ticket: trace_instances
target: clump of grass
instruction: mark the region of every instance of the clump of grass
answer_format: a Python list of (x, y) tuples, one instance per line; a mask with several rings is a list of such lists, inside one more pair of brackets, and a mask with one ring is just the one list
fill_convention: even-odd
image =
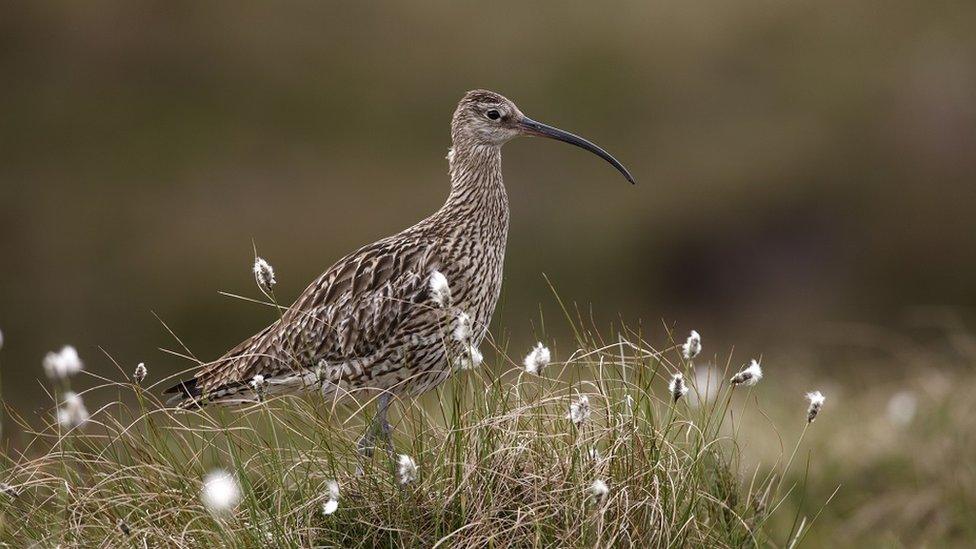
[[(563, 359), (540, 343), (522, 365), (497, 352), (487, 367), (458, 372), (439, 389), (419, 399), (398, 398), (394, 407), (395, 450), (365, 458), (355, 448), (376, 395), (355, 395), (340, 404), (317, 395), (271, 398), (237, 409), (173, 410), (156, 400), (156, 387), (109, 381), (82, 393), (92, 402), (111, 394), (110, 403), (92, 412), (84, 429), (63, 430), (55, 420), (35, 431), (23, 458), (5, 457), (2, 481), (19, 495), (3, 502), (0, 540), (13, 545), (122, 546), (402, 546), (610, 546), (617, 545), (737, 547), (790, 541), (789, 533), (776, 537), (765, 527), (782, 500), (777, 472), (744, 474), (738, 470), (737, 426), (751, 399), (732, 415), (733, 385), (698, 387), (690, 352), (673, 342), (662, 352), (651, 347), (639, 334), (624, 330), (610, 343), (576, 327), (577, 340)], [(233, 481), (234, 497), (214, 493), (214, 471)], [(15, 416), (23, 430), (32, 429), (22, 417)], [(680, 391), (673, 386), (676, 374), (682, 374)], [(681, 398), (688, 390), (698, 394), (696, 399)]]

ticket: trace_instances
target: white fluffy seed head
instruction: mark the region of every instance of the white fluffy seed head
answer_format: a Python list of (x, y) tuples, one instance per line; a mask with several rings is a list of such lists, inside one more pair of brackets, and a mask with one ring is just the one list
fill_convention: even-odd
[(471, 316), (464, 312), (460, 312), (457, 316), (455, 329), (453, 335), (454, 339), (459, 342), (466, 343), (470, 341), (473, 335)]
[(570, 403), (570, 410), (566, 417), (566, 418), (570, 420), (578, 427), (586, 421), (590, 417), (591, 411), (589, 401), (587, 395), (580, 395), (576, 402)]
[(608, 485), (601, 479), (597, 479), (587, 488), (587, 492), (599, 502), (603, 501), (609, 493)]
[(748, 386), (752, 386), (758, 383), (763, 378), (763, 372), (760, 365), (756, 360), (752, 360), (749, 366), (736, 374), (731, 378), (730, 383), (734, 385), (744, 384)]
[(133, 379), (137, 384), (141, 384), (145, 380), (148, 375), (148, 370), (145, 364), (141, 362), (137, 366), (134, 371), (133, 375)]
[(918, 407), (918, 399), (913, 391), (903, 390), (892, 395), (887, 404), (887, 415), (890, 421), (897, 425), (904, 426), (910, 424), (916, 415)]
[(432, 301), (441, 307), (446, 307), (451, 305), (451, 292), (448, 280), (441, 272), (436, 270), (431, 273), (429, 280), (429, 287)]
[(415, 481), (417, 478), (418, 472), (418, 468), (413, 458), (405, 454), (398, 455), (397, 474), (398, 481), (401, 485), (405, 485)]
[(327, 494), (328, 498), (326, 502), (323, 503), (322, 508), (323, 515), (332, 515), (338, 508), (339, 494), (339, 485), (334, 479), (327, 482)]
[(263, 401), (266, 393), (268, 383), (264, 375), (258, 374), (251, 379), (250, 385), (252, 388), (259, 401)]
[(531, 351), (524, 359), (524, 368), (527, 373), (538, 374), (551, 362), (551, 354), (549, 349), (542, 342), (538, 342), (536, 346)]
[(79, 428), (85, 425), (89, 419), (89, 414), (80, 395), (69, 391), (63, 395), (64, 402), (57, 412), (57, 419), (62, 428), (66, 429)]
[(264, 259), (256, 256), (253, 267), (253, 271), (256, 283), (264, 292), (271, 292), (273, 286), (277, 283), (273, 267)]
[(809, 402), (807, 414), (807, 420), (809, 424), (814, 421), (824, 405), (825, 400), (825, 396), (818, 390), (806, 394), (806, 397)]
[(236, 479), (232, 474), (224, 470), (219, 469), (209, 472), (204, 479), (200, 496), (203, 504), (212, 514), (221, 514), (233, 510), (239, 502), (241, 497), (240, 488)]
[(329, 499), (338, 500), (340, 495), (339, 486), (338, 482), (334, 480), (330, 480), (327, 484), (327, 492)]
[(458, 359), (460, 369), (467, 370), (478, 368), (482, 364), (484, 359), (483, 355), (478, 348), (472, 345), (468, 345), (462, 352), (461, 356)]
[(333, 514), (338, 508), (338, 501), (336, 500), (330, 499), (322, 504), (322, 513), (327, 516)]
[(691, 330), (690, 334), (686, 341), (682, 346), (682, 352), (685, 359), (692, 359), (699, 355), (702, 349), (701, 338), (698, 332), (694, 330)]
[(676, 402), (688, 393), (689, 389), (685, 383), (682, 373), (675, 373), (673, 376), (669, 384), (669, 392), (671, 393), (673, 401)]
[(73, 346), (67, 345), (57, 352), (48, 352), (43, 361), (43, 367), (48, 377), (53, 380), (63, 380), (77, 373), (83, 369), (83, 364), (76, 350)]

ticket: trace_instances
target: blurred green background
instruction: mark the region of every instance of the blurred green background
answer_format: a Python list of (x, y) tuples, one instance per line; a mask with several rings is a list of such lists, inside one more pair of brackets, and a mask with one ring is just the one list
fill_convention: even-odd
[[(600, 324), (641, 319), (661, 342), (661, 321), (703, 332), (709, 353), (724, 353), (734, 343), (739, 357), (763, 354), (765, 363), (787, 372), (792, 356), (853, 335), (844, 326), (863, 324), (900, 330), (917, 307), (948, 306), (966, 319), (976, 302), (976, 230), (976, 3), (935, 1), (705, 2), (378, 3), (16, 2), (0, 6), (0, 323), (7, 340), (1, 356), (4, 398), (24, 411), (46, 409), (40, 364), (45, 351), (74, 343), (92, 371), (121, 377), (97, 348), (101, 345), (128, 370), (145, 360), (155, 380), (188, 365), (156, 350), (175, 345), (151, 312), (156, 311), (201, 359), (213, 358), (272, 319), (267, 309), (219, 296), (218, 290), (257, 296), (250, 271), (253, 241), (278, 270), (278, 295), (290, 302), (310, 280), (347, 252), (415, 222), (438, 207), (447, 193), (448, 121), (458, 98), (469, 88), (488, 87), (513, 98), (528, 115), (590, 138), (623, 160), (640, 182), (633, 188), (602, 161), (568, 145), (520, 139), (505, 147), (505, 172), (513, 213), (503, 301), (495, 324), (511, 336), (514, 356), (534, 338), (541, 306), (549, 335), (559, 341), (564, 328), (542, 273), (550, 277), (565, 300), (579, 302)], [(837, 361), (806, 361), (826, 371)]]

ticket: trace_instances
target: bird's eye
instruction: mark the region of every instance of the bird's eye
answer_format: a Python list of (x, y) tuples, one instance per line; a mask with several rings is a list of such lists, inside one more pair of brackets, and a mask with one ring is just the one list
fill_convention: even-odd
[(493, 110), (488, 110), (485, 114), (489, 119), (493, 120), (497, 120), (500, 118), (500, 114), (498, 110), (497, 110), (491, 109)]

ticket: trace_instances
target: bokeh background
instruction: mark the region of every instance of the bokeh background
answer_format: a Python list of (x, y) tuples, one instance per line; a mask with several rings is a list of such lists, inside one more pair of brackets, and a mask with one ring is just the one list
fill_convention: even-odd
[(584, 135), (608, 149), (632, 170), (640, 184), (631, 188), (603, 161), (565, 144), (521, 139), (505, 147), (505, 174), (513, 212), (503, 300), (495, 326), (517, 352), (536, 337), (542, 310), (549, 339), (558, 343), (564, 329), (544, 272), (567, 302), (576, 302), (601, 325), (642, 322), (653, 341), (663, 340), (663, 325), (702, 331), (710, 353), (762, 356), (768, 369), (844, 379), (849, 388), (896, 377), (919, 361), (901, 359), (919, 340), (950, 354), (946, 368), (964, 367), (973, 342), (966, 337), (976, 299), (976, 3), (946, 1), (705, 2), (372, 3), (9, 2), (0, 7), (0, 326), (7, 338), (2, 356), (4, 400), (27, 413), (50, 408), (40, 381), (43, 354), (68, 342), (77, 346), (91, 371), (120, 377), (99, 346), (129, 370), (143, 360), (158, 377), (188, 366), (156, 349), (176, 345), (152, 313), (157, 313), (200, 358), (213, 358), (272, 319), (268, 309), (218, 295), (218, 290), (257, 296), (250, 271), (253, 244), (278, 269), (278, 295), (287, 302), (341, 255), (411, 224), (438, 207), (447, 192), (448, 119), (463, 91), (481, 86), (503, 92), (532, 117)]
[[(540, 310), (556, 312), (544, 272), (565, 300), (578, 302), (601, 323), (621, 319), (660, 331), (662, 319), (681, 330), (698, 328), (714, 352), (735, 344), (744, 355), (814, 349), (855, 322), (901, 330), (920, 307), (946, 307), (965, 320), (976, 302), (976, 50), (976, 4), (965, 2), (845, 2), (673, 2), (484, 4), (447, 2), (377, 3), (14, 2), (0, 7), (0, 325), (8, 339), (3, 357), (4, 397), (28, 405), (40, 397), (39, 364), (45, 351), (72, 342), (94, 370), (109, 371), (100, 345), (127, 367), (144, 360), (159, 374), (185, 366), (155, 350), (174, 343), (152, 314), (154, 310), (201, 358), (212, 358), (270, 320), (268, 310), (217, 295), (218, 289), (256, 296), (250, 271), (253, 243), (279, 270), (279, 295), (287, 302), (340, 255), (411, 224), (439, 206), (447, 191), (448, 119), (464, 90), (484, 86), (509, 95), (531, 116), (587, 136), (619, 156), (641, 184), (631, 189), (605, 162), (564, 144), (520, 139), (505, 148), (505, 169), (513, 215), (500, 326), (519, 345), (531, 340)], [(558, 337), (560, 323), (549, 321), (548, 331)]]

